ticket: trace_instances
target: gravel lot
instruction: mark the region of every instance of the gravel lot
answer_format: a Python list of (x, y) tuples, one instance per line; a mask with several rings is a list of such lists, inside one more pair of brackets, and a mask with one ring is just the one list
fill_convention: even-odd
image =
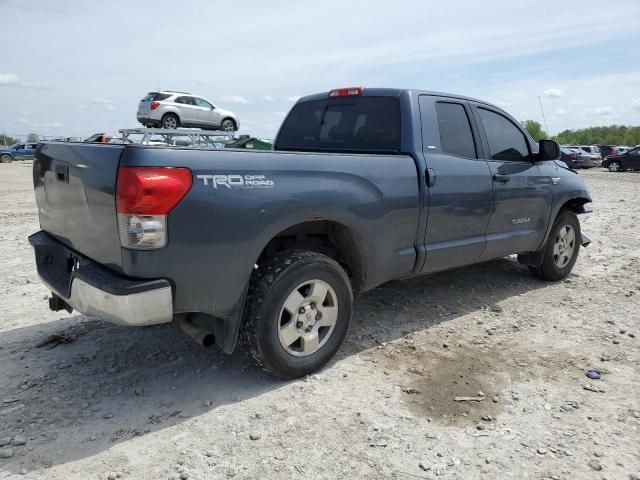
[[(26, 236), (39, 228), (31, 181), (30, 162), (0, 164), (0, 478), (63, 479), (216, 479), (220, 478), (373, 479), (640, 479), (640, 173), (613, 174), (600, 169), (582, 172), (592, 190), (595, 212), (581, 220), (595, 242), (581, 253), (571, 278), (555, 285), (539, 282), (511, 258), (411, 280), (392, 282), (356, 298), (353, 327), (337, 359), (321, 373), (301, 381), (278, 383), (255, 368), (240, 350), (230, 357), (198, 346), (173, 325), (129, 329), (47, 310), (47, 290), (39, 283)], [(593, 368), (602, 371), (601, 380), (589, 380), (583, 372)], [(470, 401), (456, 401), (456, 397), (475, 397)]]

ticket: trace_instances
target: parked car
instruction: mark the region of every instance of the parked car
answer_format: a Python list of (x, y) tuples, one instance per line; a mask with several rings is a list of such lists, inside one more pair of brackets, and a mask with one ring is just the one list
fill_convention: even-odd
[(579, 145), (569, 145), (565, 147), (574, 150), (577, 152), (580, 163), (580, 167), (585, 168), (597, 167), (601, 166), (601, 159), (600, 152), (597, 146)]
[(600, 154), (603, 161), (606, 157), (610, 156), (615, 155), (617, 154), (616, 147), (617, 146), (611, 145), (599, 145)]
[(612, 172), (616, 172), (628, 170), (640, 170), (640, 147), (636, 147), (630, 150), (629, 150), (624, 153), (607, 157), (602, 163), (602, 167), (606, 168)]
[(159, 92), (150, 92), (140, 101), (137, 114), (137, 119), (143, 126), (173, 129), (180, 127), (196, 127), (210, 130), (237, 131), (239, 127), (239, 121), (234, 113), (216, 106), (206, 99), (185, 92), (161, 91)]
[(240, 339), (258, 365), (280, 378), (297, 378), (318, 370), (336, 354), (349, 328), (354, 291), (366, 291), (391, 280), (416, 276), (514, 254), (541, 279), (558, 282), (571, 272), (581, 247), (589, 243), (577, 216), (591, 211), (591, 198), (584, 180), (561, 161), (558, 143), (548, 140), (534, 141), (514, 118), (495, 105), (465, 97), (418, 90), (363, 88), (338, 89), (300, 99), (285, 118), (271, 151), (174, 149), (137, 145), (46, 143), (39, 147), (33, 172), (41, 230), (30, 237), (40, 278), (52, 291), (51, 310), (69, 309), (120, 324), (137, 326), (179, 321), (183, 330), (203, 345), (217, 344), (228, 354)]
[(0, 148), (0, 163), (9, 163), (15, 160), (23, 160), (33, 158), (35, 151), (36, 151), (37, 143), (18, 143), (5, 148)]
[(561, 160), (569, 167), (573, 169), (580, 168), (582, 167), (582, 159), (578, 157), (578, 153), (575, 149), (571, 149), (566, 147), (561, 147), (560, 151), (561, 155), (560, 161)]
[(616, 149), (616, 154), (619, 155), (626, 153), (628, 150), (629, 152), (629, 147), (625, 146), (617, 146)]
[(568, 147), (571, 148), (576, 148), (586, 153), (591, 154), (595, 154), (600, 155), (600, 151), (598, 146), (594, 145), (572, 145)]

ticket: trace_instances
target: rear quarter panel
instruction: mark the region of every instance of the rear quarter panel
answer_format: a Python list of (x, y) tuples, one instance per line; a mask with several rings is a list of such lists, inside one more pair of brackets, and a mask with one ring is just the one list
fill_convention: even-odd
[[(411, 272), (415, 262), (415, 241), (418, 225), (418, 185), (415, 163), (410, 156), (387, 156), (232, 150), (216, 151), (129, 147), (122, 155), (122, 165), (151, 166), (181, 166), (191, 168), (193, 175), (193, 188), (170, 214), (168, 221), (169, 246), (159, 251), (123, 250), (123, 269), (130, 276), (168, 278), (176, 284), (174, 309), (178, 312), (199, 311), (223, 318), (233, 318), (243, 303), (245, 290), (258, 257), (270, 239), (290, 226), (313, 220), (332, 220), (351, 228), (362, 251), (366, 268), (365, 289)], [(269, 188), (214, 187), (210, 175), (262, 175), (274, 184)]]

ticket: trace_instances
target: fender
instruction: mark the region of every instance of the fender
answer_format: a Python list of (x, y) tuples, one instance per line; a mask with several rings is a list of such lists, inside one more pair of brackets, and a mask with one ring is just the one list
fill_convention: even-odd
[[(563, 196), (564, 202), (560, 203), (554, 205), (543, 243), (541, 245), (537, 251), (524, 253), (518, 255), (518, 261), (522, 264), (529, 266), (540, 266), (543, 260), (545, 248), (547, 242), (555, 219), (562, 210), (567, 209), (572, 211), (577, 214), (585, 214), (593, 212), (591, 205), (591, 197), (587, 191), (583, 190), (578, 197)], [(581, 245), (586, 246), (591, 243), (591, 239), (581, 231)]]

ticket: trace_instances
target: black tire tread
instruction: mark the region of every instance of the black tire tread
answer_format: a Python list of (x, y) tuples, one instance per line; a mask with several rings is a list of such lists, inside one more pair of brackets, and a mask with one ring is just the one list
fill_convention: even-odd
[[(294, 249), (281, 252), (264, 262), (252, 275), (245, 303), (243, 319), (239, 334), (239, 343), (250, 356), (256, 365), (271, 375), (283, 379), (290, 378), (282, 376), (271, 370), (265, 365), (264, 357), (259, 347), (257, 329), (264, 299), (274, 283), (279, 279), (282, 274), (292, 266), (300, 262), (310, 260), (314, 262), (327, 262), (343, 270), (338, 263), (329, 257), (315, 252), (299, 249)], [(344, 274), (345, 280), (349, 282), (348, 277)]]
[(578, 256), (580, 248), (580, 237), (581, 233), (580, 228), (580, 223), (575, 213), (566, 209), (560, 211), (555, 220), (545, 246), (545, 255), (542, 264), (539, 266), (530, 266), (529, 269), (536, 277), (546, 281), (559, 281), (567, 276), (559, 276), (557, 269), (552, 263), (552, 258), (549, 258), (550, 246), (549, 244), (553, 241), (558, 224), (563, 222), (565, 216), (572, 216), (575, 220), (577, 229), (575, 229), (576, 239), (576, 244), (574, 258), (570, 263), (571, 265), (570, 272)]

